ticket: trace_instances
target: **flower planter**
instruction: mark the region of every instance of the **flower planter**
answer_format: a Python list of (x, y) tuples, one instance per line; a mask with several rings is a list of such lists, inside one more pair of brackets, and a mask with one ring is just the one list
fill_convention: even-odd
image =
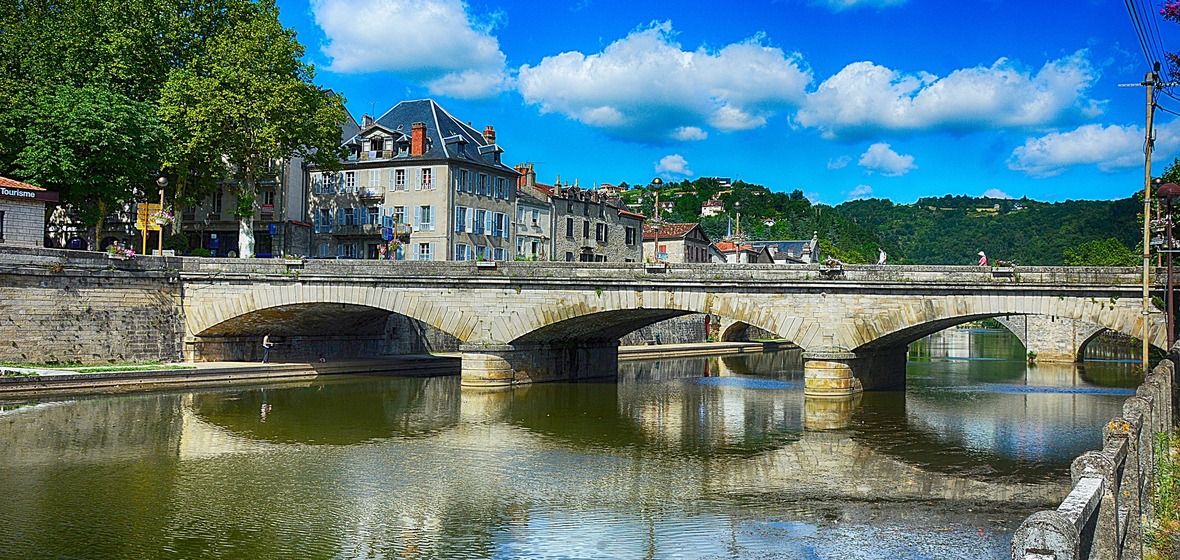
[(476, 261), (476, 265), (478, 269), (494, 269), (498, 266), (496, 261)]

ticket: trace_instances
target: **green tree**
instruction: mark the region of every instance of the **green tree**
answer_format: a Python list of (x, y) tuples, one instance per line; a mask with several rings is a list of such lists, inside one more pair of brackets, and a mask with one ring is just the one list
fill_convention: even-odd
[(1115, 238), (1088, 241), (1076, 247), (1066, 249), (1064, 253), (1065, 264), (1072, 266), (1136, 266), (1141, 257)]
[(75, 201), (78, 215), (85, 224), (99, 226), (108, 209), (131, 200), (152, 180), (151, 176), (158, 168), (158, 154), (164, 135), (153, 106), (96, 85), (82, 87), (62, 86), (39, 97), (24, 119), (26, 140), (15, 161), (19, 174), (35, 184), (60, 192), (63, 199)]
[(246, 5), (232, 25), (207, 42), (207, 48), (188, 65), (172, 69), (163, 91), (160, 111), (169, 128), (185, 132), (179, 138), (188, 140), (178, 151), (204, 162), (211, 154), (222, 154), (231, 166), (238, 203), (234, 213), (239, 219), (239, 256), (245, 259), (254, 255), (253, 219), (257, 180), (274, 160), (302, 155), (325, 168), (339, 167), (340, 125), (348, 118), (340, 96), (313, 85), (314, 68), (300, 60), (305, 49), (295, 40), (295, 32), (280, 25), (275, 6), (268, 0)]

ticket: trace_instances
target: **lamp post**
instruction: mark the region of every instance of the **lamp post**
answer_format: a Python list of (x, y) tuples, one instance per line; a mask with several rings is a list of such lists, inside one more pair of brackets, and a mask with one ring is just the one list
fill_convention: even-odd
[(1166, 292), (1165, 296), (1167, 335), (1167, 348), (1171, 348), (1175, 342), (1175, 326), (1172, 263), (1172, 254), (1176, 250), (1173, 246), (1172, 225), (1172, 211), (1173, 199), (1180, 194), (1180, 185), (1173, 183), (1165, 183), (1156, 190), (1156, 196), (1164, 200), (1166, 205), (1166, 212), (1163, 217), (1165, 229), (1165, 239), (1161, 252), (1166, 254)]
[[(168, 179), (162, 175), (156, 179), (156, 183), (159, 188), (160, 202), (160, 208), (159, 212), (164, 212), (164, 195), (165, 197), (164, 189), (169, 183)], [(159, 224), (158, 243), (158, 247), (157, 256), (161, 256), (163, 255), (162, 251), (164, 224)]]
[(662, 186), (663, 181), (659, 176), (652, 179), (651, 183), (656, 189), (655, 204), (654, 208), (655, 218), (652, 223), (654, 235), (653, 262), (660, 262), (659, 253), (659, 231), (661, 224), (659, 197), (660, 192), (659, 190)]

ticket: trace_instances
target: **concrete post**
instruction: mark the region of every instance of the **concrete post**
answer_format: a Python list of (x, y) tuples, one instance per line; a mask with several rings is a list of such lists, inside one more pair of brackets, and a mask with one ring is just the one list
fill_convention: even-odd
[(500, 387), (526, 383), (613, 378), (617, 376), (618, 362), (618, 341), (598, 342), (564, 341), (549, 343), (513, 344), (463, 344), (459, 349), (462, 354), (461, 384), (466, 387)]

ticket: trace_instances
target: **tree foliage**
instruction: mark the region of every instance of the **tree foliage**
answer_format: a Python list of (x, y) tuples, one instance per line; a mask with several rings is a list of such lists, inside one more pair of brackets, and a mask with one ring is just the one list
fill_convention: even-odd
[(1065, 264), (1071, 266), (1137, 266), (1141, 257), (1117, 239), (1113, 238), (1108, 238), (1088, 241), (1075, 247), (1067, 248), (1064, 253)]
[(162, 94), (161, 112), (172, 129), (185, 131), (181, 152), (196, 158), (218, 154), (224, 155), (232, 167), (238, 206), (234, 213), (239, 219), (239, 255), (244, 258), (253, 257), (253, 220), (257, 181), (273, 161), (297, 155), (309, 157), (326, 166), (338, 164), (337, 151), (340, 141), (340, 126), (347, 117), (341, 97), (312, 84), (313, 68), (300, 60), (303, 50), (292, 30), (284, 28), (278, 21), (276, 8), (269, 3), (251, 4), (256, 9), (243, 11), (235, 25), (209, 42), (206, 51), (195, 58), (192, 64), (173, 69)]

